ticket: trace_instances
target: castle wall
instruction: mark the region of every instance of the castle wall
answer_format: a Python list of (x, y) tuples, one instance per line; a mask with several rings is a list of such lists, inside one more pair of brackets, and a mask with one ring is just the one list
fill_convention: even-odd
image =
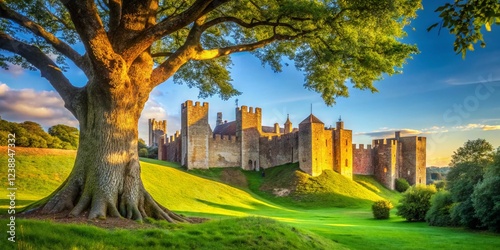
[(199, 101), (193, 105), (192, 101), (187, 101), (181, 105), (182, 125), (182, 154), (181, 158), (182, 165), (187, 167), (188, 169), (199, 168), (209, 168), (209, 137), (211, 134), (211, 130), (208, 121), (208, 111), (209, 105), (205, 102), (201, 106)]
[(396, 175), (397, 151), (398, 145), (398, 141), (389, 139), (389, 140), (382, 139), (373, 141), (374, 149), (374, 175), (377, 180), (383, 185), (389, 189), (394, 190)]
[(356, 144), (352, 144), (353, 152), (353, 172), (354, 174), (365, 175), (374, 175), (373, 155), (373, 151), (372, 150), (371, 145), (367, 145), (366, 149), (364, 144), (359, 144), (359, 146), (357, 149)]
[(298, 162), (298, 133), (292, 133), (280, 136), (266, 137), (260, 137), (259, 146), (260, 152), (259, 159), (260, 163), (260, 167), (265, 168), (282, 165), (288, 163)]
[(181, 163), (182, 157), (181, 159), (182, 153), (182, 138), (179, 133), (178, 130), (175, 135), (170, 136), (167, 140), (167, 143), (162, 147), (163, 149), (163, 156), (166, 161), (176, 162), (177, 163)]
[(216, 134), (212, 136), (209, 140), (209, 154), (208, 165), (211, 167), (234, 167), (241, 166), (240, 155), (240, 147), (239, 142), (236, 137), (225, 136)]
[(251, 170), (259, 168), (259, 141), (260, 135), (262, 131), (261, 124), (261, 108), (255, 108), (255, 113), (253, 109), (246, 106), (241, 106), (240, 108), (236, 108), (236, 115), (237, 129), (236, 134), (239, 139), (241, 143), (240, 151), (241, 167), (246, 170)]

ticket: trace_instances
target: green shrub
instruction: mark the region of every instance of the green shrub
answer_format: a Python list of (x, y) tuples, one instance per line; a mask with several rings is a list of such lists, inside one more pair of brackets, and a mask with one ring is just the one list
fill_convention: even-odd
[(373, 203), (372, 207), (372, 211), (375, 219), (388, 219), (390, 216), (390, 211), (393, 207), (392, 203), (390, 201), (384, 200), (380, 200)]
[(398, 192), (402, 193), (406, 191), (410, 186), (407, 180), (403, 178), (397, 178), (395, 182), (395, 188)]
[(439, 180), (441, 181), (436, 181), (433, 183), (436, 187), (437, 190), (440, 191), (445, 189), (446, 185), (446, 181), (444, 180)]
[(148, 149), (145, 148), (141, 148), (139, 151), (139, 156), (142, 157), (148, 157)]
[(426, 215), (425, 219), (429, 225), (434, 226), (456, 226), (456, 223), (453, 222), (450, 215), (450, 208), (452, 207), (453, 201), (451, 195), (448, 191), (440, 191), (433, 195), (431, 199), (431, 206), (429, 210)]
[(500, 160), (498, 165), (492, 165), (486, 172), (484, 176), (484, 180), (480, 182), (475, 186), (474, 191), (471, 197), (476, 216), (480, 221), (482, 225), (492, 231), (500, 232)]
[(436, 193), (436, 189), (434, 185), (424, 186), (426, 185), (417, 185), (409, 188), (404, 194), (397, 207), (398, 210), (397, 215), (400, 215), (408, 221), (425, 221), (425, 216), (430, 207), (430, 200), (432, 195)]

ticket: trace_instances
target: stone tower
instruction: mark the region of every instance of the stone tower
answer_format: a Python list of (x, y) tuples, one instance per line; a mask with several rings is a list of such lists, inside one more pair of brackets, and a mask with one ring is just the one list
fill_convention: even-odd
[(149, 139), (148, 143), (150, 147), (153, 146), (158, 146), (157, 143), (158, 145), (159, 138), (166, 134), (167, 130), (167, 120), (157, 121), (154, 119), (148, 119), (148, 123), (149, 129), (148, 134), (149, 132)]
[(242, 106), (236, 109), (236, 135), (240, 141), (241, 145), (240, 153), (241, 165), (243, 169), (248, 170), (259, 169), (259, 141), (260, 135), (262, 131), (261, 120), (261, 108), (255, 108), (255, 112), (251, 106), (248, 110), (248, 106)]
[(324, 134), (324, 123), (317, 118), (311, 114), (299, 124), (299, 166), (301, 170), (313, 176), (317, 176), (321, 174), (323, 170), (324, 150), (324, 145), (325, 141)]
[(387, 140), (383, 139), (373, 140), (374, 150), (374, 174), (376, 179), (389, 189), (394, 190), (395, 180), (397, 177), (396, 168), (397, 170), (398, 157), (397, 153), (400, 146), (397, 140), (391, 139)]
[(396, 139), (401, 145), (400, 155), (402, 154), (400, 158), (401, 162), (399, 165), (399, 170), (398, 177), (404, 178), (408, 181), (410, 185), (422, 184), (426, 184), (426, 138), (424, 137), (410, 136), (412, 137), (399, 137), (399, 133), (396, 133)]
[(287, 119), (284, 125), (284, 134), (288, 134), (292, 132), (293, 128), (291, 121), (289, 119), (289, 115), (287, 115)]
[(222, 116), (222, 112), (218, 112), (217, 115), (216, 126), (223, 124)]
[(208, 121), (208, 114), (209, 104), (205, 102), (201, 105), (197, 101), (194, 106), (192, 101), (189, 100), (181, 105), (182, 128), (181, 132), (182, 140), (182, 147), (181, 164), (189, 169), (198, 168), (208, 168), (209, 137), (211, 133)]
[(334, 141), (333, 150), (333, 170), (346, 177), (352, 179), (353, 154), (352, 151), (352, 130), (345, 130), (344, 127), (343, 121), (338, 121), (336, 124), (336, 128), (333, 133), (333, 143)]

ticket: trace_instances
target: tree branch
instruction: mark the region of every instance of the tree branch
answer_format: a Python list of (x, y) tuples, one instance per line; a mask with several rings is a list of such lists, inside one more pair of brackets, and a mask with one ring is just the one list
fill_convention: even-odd
[(214, 59), (223, 56), (238, 52), (251, 51), (256, 49), (261, 48), (275, 41), (292, 40), (305, 35), (310, 32), (303, 32), (296, 35), (285, 35), (275, 34), (269, 38), (258, 41), (254, 43), (244, 44), (215, 49), (203, 50), (197, 52), (192, 58), (194, 60), (205, 60)]
[(152, 52), (151, 57), (155, 58), (153, 57), (169, 57), (173, 55), (175, 53), (169, 52), (159, 52), (155, 53), (153, 53)]
[(237, 24), (245, 28), (253, 28), (259, 26), (281, 27), (285, 27), (295, 32), (301, 32), (301, 30), (296, 28), (289, 24), (285, 23), (274, 22), (268, 21), (259, 21), (247, 23), (240, 19), (233, 17), (228, 16), (226, 17), (222, 17), (213, 19), (207, 22), (203, 25), (201, 26), (202, 30), (205, 30), (213, 26), (226, 22), (232, 22)]
[(3, 0), (0, 4), (0, 17), (3, 17), (13, 21), (29, 30), (34, 34), (41, 37), (55, 49), (74, 62), (76, 66), (83, 70), (87, 76), (91, 75), (86, 66), (87, 66), (86, 59), (77, 52), (67, 44), (59, 39), (51, 33), (47, 31), (40, 25), (34, 22), (28, 18), (14, 11), (6, 6)]
[(90, 59), (95, 73), (94, 76), (105, 79), (111, 84), (115, 83), (124, 82), (122, 78), (126, 77), (126, 74), (116, 74), (117, 71), (125, 72), (127, 66), (121, 57), (115, 53), (104, 28), (101, 20), (97, 12), (97, 8), (93, 0), (81, 0), (77, 1), (73, 0), (63, 0), (62, 2), (69, 12), (72, 20)]
[(79, 89), (73, 86), (70, 82), (64, 75), (59, 67), (46, 55), (38, 48), (35, 46), (27, 44), (17, 40), (6, 34), (0, 31), (0, 48), (21, 56), (38, 69), (40, 70), (42, 77), (46, 78), (61, 96), (65, 103), (65, 107), (76, 116), (76, 113), (72, 102)]
[(133, 61), (138, 55), (151, 46), (153, 42), (182, 28), (193, 22), (203, 15), (223, 4), (230, 0), (196, 0), (188, 9), (177, 15), (173, 15), (168, 17), (157, 24), (147, 29), (140, 35), (133, 40), (122, 53), (125, 60), (129, 63)]
[(110, 9), (109, 16), (109, 32), (112, 33), (116, 30), (117, 27), (119, 27), (121, 18), (122, 16), (122, 1), (120, 0), (109, 0), (109, 11)]

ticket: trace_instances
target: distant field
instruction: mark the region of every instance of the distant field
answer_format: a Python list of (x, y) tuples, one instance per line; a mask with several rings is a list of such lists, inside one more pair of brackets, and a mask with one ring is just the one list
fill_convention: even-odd
[[(426, 223), (409, 223), (392, 213), (390, 220), (380, 221), (372, 219), (370, 207), (366, 200), (356, 198), (355, 206), (339, 208), (321, 201), (314, 201), (309, 204), (319, 204), (317, 207), (303, 204), (296, 200), (285, 198), (278, 198), (258, 188), (267, 181), (254, 172), (243, 172), (248, 181), (248, 187), (231, 186), (220, 182), (222, 170), (199, 171), (187, 172), (175, 164), (145, 159), (142, 165), (142, 177), (146, 187), (157, 201), (181, 214), (211, 218), (211, 222), (198, 225), (172, 225), (162, 222), (152, 222), (158, 229), (110, 230), (80, 225), (64, 225), (28, 220), (18, 220), (18, 249), (139, 249), (144, 248), (215, 249), (340, 249), (344, 247), (352, 249), (500, 249), (500, 235), (483, 232), (473, 232), (462, 229), (429, 227)], [(48, 150), (36, 149), (19, 149), (16, 156), (17, 164), (18, 204), (26, 204), (50, 194), (61, 183), (71, 170), (75, 151)], [(365, 192), (371, 192), (375, 198), (382, 197), (393, 201), (398, 199), (399, 195), (384, 188), (370, 177), (356, 176), (354, 182), (342, 180), (342, 189), (356, 187)], [(6, 241), (6, 230), (2, 229), (0, 235), (0, 249), (9, 249), (15, 246)], [(266, 179), (279, 178), (280, 173), (285, 174), (289, 169), (275, 169), (276, 173), (269, 172)], [(5, 213), (6, 199), (1, 199), (0, 212)], [(6, 163), (6, 155), (0, 153), (0, 164)], [(6, 173), (0, 176), (1, 183), (6, 183)], [(7, 189), (0, 189), (0, 196), (5, 197)], [(243, 218), (248, 216), (255, 216), (273, 219)], [(339, 199), (325, 196), (326, 202)], [(0, 225), (6, 225), (6, 220), (2, 219)], [(335, 174), (329, 177), (339, 181)], [(348, 199), (353, 202), (353, 196)], [(0, 147), (0, 151), (6, 147)]]

